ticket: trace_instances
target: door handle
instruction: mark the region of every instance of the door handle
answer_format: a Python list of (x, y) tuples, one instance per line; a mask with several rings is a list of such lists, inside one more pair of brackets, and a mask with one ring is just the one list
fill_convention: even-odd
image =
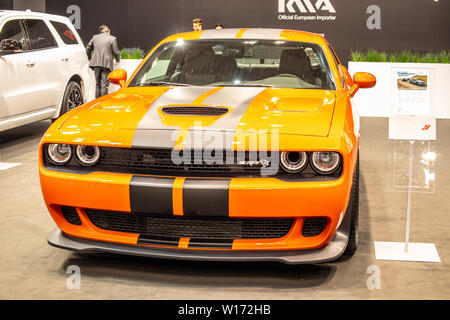
[(26, 62), (26, 66), (28, 67), (32, 67), (36, 64), (34, 63), (36, 62), (29, 60)]

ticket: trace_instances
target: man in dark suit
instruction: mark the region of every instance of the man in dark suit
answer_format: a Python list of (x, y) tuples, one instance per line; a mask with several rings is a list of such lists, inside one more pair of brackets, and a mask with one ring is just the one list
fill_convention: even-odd
[(99, 34), (93, 36), (86, 48), (87, 53), (90, 60), (90, 67), (94, 70), (96, 82), (96, 98), (100, 97), (107, 94), (109, 85), (108, 75), (113, 69), (113, 59), (115, 58), (118, 63), (120, 60), (120, 53), (116, 37), (110, 35), (110, 29), (105, 25), (99, 26)]

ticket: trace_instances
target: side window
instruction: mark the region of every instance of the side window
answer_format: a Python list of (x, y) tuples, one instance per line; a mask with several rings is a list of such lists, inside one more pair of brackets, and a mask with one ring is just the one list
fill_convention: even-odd
[(78, 42), (75, 35), (65, 23), (58, 22), (54, 21), (51, 21), (51, 23), (64, 43), (70, 45), (74, 45), (78, 44)]
[(28, 33), (29, 40), (29, 45), (31, 50), (43, 49), (55, 47), (57, 46), (56, 40), (54, 38), (46, 24), (43, 20), (35, 19), (25, 19), (25, 23)]
[(145, 79), (144, 81), (148, 81), (152, 79), (156, 79), (165, 77), (167, 75), (170, 63), (175, 52), (175, 47), (171, 47), (166, 50), (159, 55), (158, 59), (152, 62), (152, 67), (150, 71), (146, 74)]
[(0, 34), (0, 41), (8, 39), (15, 40), (21, 43), (23, 47), (22, 49), (26, 49), (25, 42), (24, 32), (23, 31), (20, 20), (11, 20), (7, 22), (6, 22), (1, 29)]
[(336, 65), (338, 68), (340, 72), (342, 83), (342, 84), (345, 89), (345, 79), (339, 60), (335, 52), (331, 46), (331, 45), (328, 44), (328, 46), (331, 52)]

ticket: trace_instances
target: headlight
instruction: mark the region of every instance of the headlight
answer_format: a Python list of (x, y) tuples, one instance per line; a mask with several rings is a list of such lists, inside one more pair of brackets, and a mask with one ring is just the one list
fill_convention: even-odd
[(321, 174), (331, 174), (335, 172), (338, 168), (340, 163), (340, 157), (338, 153), (334, 152), (313, 152), (311, 156), (311, 163), (314, 170)]
[(50, 162), (56, 165), (63, 165), (67, 163), (70, 159), (72, 155), (72, 150), (70, 146), (71, 145), (63, 144), (49, 144), (47, 147), (47, 157)]
[(85, 166), (92, 166), (96, 164), (99, 161), (100, 157), (100, 151), (98, 147), (96, 146), (77, 146), (76, 149), (76, 153), (77, 159), (80, 163), (81, 164)]
[(286, 171), (290, 173), (297, 173), (301, 171), (306, 167), (307, 163), (307, 156), (306, 152), (283, 152), (282, 151), (280, 160), (281, 162), (282, 168)]

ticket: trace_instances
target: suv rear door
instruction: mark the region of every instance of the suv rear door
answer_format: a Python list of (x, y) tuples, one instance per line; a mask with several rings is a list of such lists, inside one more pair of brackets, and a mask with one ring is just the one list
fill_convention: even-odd
[[(31, 67), (26, 65), (31, 61), (32, 55), (28, 50), (25, 30), (21, 19), (8, 19), (0, 28), (0, 41), (6, 39), (13, 39), (19, 41), (22, 45), (23, 52), (4, 55), (0, 56), (0, 71), (1, 75), (0, 82), (0, 120), (5, 121), (13, 117), (27, 113), (36, 109), (38, 104), (34, 97), (34, 91), (29, 89), (34, 86), (35, 80), (33, 76), (33, 71)], [(8, 126), (5, 123), (2, 127)]]
[(28, 42), (30, 49), (27, 64), (30, 68), (31, 74), (34, 79), (34, 85), (32, 89), (34, 93), (34, 98), (38, 103), (37, 109), (41, 109), (50, 108), (59, 109), (60, 99), (65, 88), (66, 76), (66, 72), (62, 59), (60, 49), (54, 36), (50, 30), (47, 24), (43, 19), (37, 18), (24, 19), (24, 23), (28, 37)]

